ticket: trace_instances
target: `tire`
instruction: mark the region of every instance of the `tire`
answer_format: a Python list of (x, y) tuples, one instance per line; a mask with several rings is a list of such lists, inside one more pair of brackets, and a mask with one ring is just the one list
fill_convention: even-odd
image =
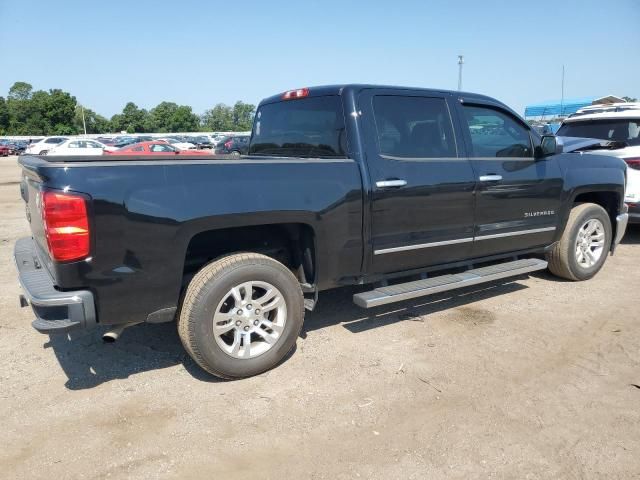
[[(294, 347), (304, 321), (304, 298), (298, 281), (291, 271), (278, 261), (264, 255), (253, 253), (238, 253), (223, 257), (208, 264), (197, 273), (188, 285), (178, 318), (178, 333), (185, 348), (196, 363), (210, 374), (227, 379), (243, 378), (259, 374), (278, 365)], [(267, 312), (260, 312), (258, 307), (267, 310), (273, 303), (279, 306)], [(268, 297), (270, 292), (276, 292), (267, 302), (257, 302)], [(242, 303), (237, 299), (242, 296)], [(219, 333), (228, 329), (223, 335)]]
[[(610, 216), (600, 205), (589, 203), (575, 205), (571, 211), (561, 239), (547, 254), (548, 268), (556, 276), (574, 281), (581, 281), (589, 279), (596, 275), (605, 263), (612, 241), (612, 230)], [(580, 254), (581, 247), (591, 242), (599, 243), (600, 233), (604, 235), (600, 247), (591, 246), (585, 249)], [(588, 225), (599, 225), (598, 230), (582, 239), (580, 235), (585, 233), (590, 229)], [(591, 255), (585, 254), (587, 250), (591, 251)], [(597, 257), (595, 261), (591, 256)]]
[(48, 151), (49, 150), (43, 150), (39, 152), (39, 155), (47, 155)]
[(235, 150), (231, 152), (231, 155), (235, 157), (239, 157), (241, 154), (241, 152), (236, 150)]

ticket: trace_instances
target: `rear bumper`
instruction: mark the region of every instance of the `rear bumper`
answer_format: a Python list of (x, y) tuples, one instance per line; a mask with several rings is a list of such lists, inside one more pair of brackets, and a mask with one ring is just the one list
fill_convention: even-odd
[(80, 290), (64, 292), (56, 289), (53, 280), (38, 258), (33, 238), (27, 237), (17, 241), (14, 250), (14, 258), (19, 275), (19, 280), (23, 290), (22, 305), (30, 304), (36, 318), (31, 324), (39, 333), (66, 333), (73, 330), (90, 328), (96, 325), (96, 315), (93, 294), (87, 290)]

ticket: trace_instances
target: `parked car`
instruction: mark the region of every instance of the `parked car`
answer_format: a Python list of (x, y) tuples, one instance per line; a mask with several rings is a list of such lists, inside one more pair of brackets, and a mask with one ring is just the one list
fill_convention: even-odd
[(107, 153), (118, 155), (171, 155), (175, 156), (176, 154), (189, 155), (210, 155), (209, 152), (194, 150), (181, 150), (163, 141), (147, 141), (133, 144)]
[(596, 153), (618, 157), (622, 159), (628, 164), (627, 185), (625, 196), (625, 201), (629, 208), (629, 222), (634, 223), (640, 223), (640, 103), (629, 103), (625, 104), (616, 104), (612, 106), (586, 107), (565, 120), (558, 131), (558, 135), (599, 139), (605, 141), (612, 142), (607, 150), (600, 149)]
[(183, 150), (189, 150), (196, 149), (196, 147), (193, 143), (185, 142), (176, 139), (171, 137), (166, 137), (157, 139), (159, 141), (163, 141), (173, 146), (178, 149)]
[(191, 137), (189, 141), (195, 145), (196, 145), (197, 149), (211, 149), (213, 148), (213, 144), (209, 138), (205, 136), (197, 136), (195, 137)]
[(104, 152), (118, 150), (114, 147), (105, 145), (96, 140), (81, 138), (74, 138), (65, 141), (50, 149), (47, 155), (58, 156), (64, 156), (85, 155), (89, 156), (98, 155), (103, 155)]
[(0, 156), (5, 156), (5, 157), (13, 154), (13, 151), (9, 145), (4, 144), (0, 144)]
[(226, 136), (217, 143), (214, 150), (215, 154), (226, 154), (239, 155), (248, 153), (249, 146), (250, 136)]
[(13, 141), (8, 144), (11, 149), (13, 150), (13, 154), (19, 155), (25, 152), (26, 149), (28, 145), (28, 143), (24, 141)]
[[(293, 90), (265, 99), (258, 106), (247, 158), (232, 162), (212, 156), (178, 159), (167, 156), (140, 162), (114, 155), (110, 160), (22, 156), (22, 190), (32, 235), (16, 242), (14, 254), (24, 295), (20, 303), (33, 305), (36, 331), (52, 334), (100, 325), (109, 329), (104, 338), (115, 340), (129, 324), (177, 321), (178, 333), (187, 351), (205, 371), (228, 379), (259, 374), (277, 365), (295, 345), (307, 309), (314, 309), (320, 291), (342, 286), (394, 282), (354, 294), (356, 305), (369, 308), (545, 269), (566, 280), (586, 280), (597, 274), (624, 234), (628, 218), (623, 200), (626, 166), (621, 160), (603, 155), (582, 155), (580, 150), (600, 143), (596, 140), (583, 140), (571, 147), (552, 136), (540, 137), (519, 115), (495, 99), (470, 93), (364, 85), (346, 85)], [(429, 272), (429, 278), (415, 281), (415, 276)], [(595, 284), (590, 295), (599, 295)]]
[(54, 147), (68, 139), (68, 137), (56, 136), (51, 137), (46, 137), (39, 141), (29, 144), (25, 151), (26, 154), (45, 155)]
[(153, 141), (153, 137), (149, 136), (128, 136), (124, 137), (121, 137), (112, 145), (117, 149), (140, 142)]

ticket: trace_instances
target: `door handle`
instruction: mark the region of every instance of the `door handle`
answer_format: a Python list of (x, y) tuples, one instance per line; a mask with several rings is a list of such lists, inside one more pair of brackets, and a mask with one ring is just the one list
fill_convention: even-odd
[(394, 180), (390, 180), (378, 181), (376, 183), (376, 187), (381, 188), (397, 188), (402, 187), (407, 185), (407, 181), (399, 179), (392, 179)]
[(480, 181), (483, 182), (499, 181), (503, 179), (501, 175), (491, 174), (487, 174), (489, 175), (481, 175), (479, 178)]

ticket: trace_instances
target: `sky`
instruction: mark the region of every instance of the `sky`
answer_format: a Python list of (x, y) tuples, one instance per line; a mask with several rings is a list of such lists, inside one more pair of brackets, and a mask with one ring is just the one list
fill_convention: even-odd
[(526, 104), (561, 98), (561, 66), (565, 66), (565, 98), (614, 94), (640, 98), (640, 0), (565, 0), (546, 2), (514, 0), (346, 1), (325, 0), (273, 1), (121, 0), (98, 1), (0, 0), (0, 96), (5, 96), (14, 81), (27, 81), (36, 89), (60, 88), (73, 94), (80, 103), (108, 117), (119, 112), (129, 100), (148, 110), (164, 100), (192, 106), (199, 114), (219, 103), (258, 102), (263, 98), (293, 88), (325, 84), (366, 83), (449, 89), (457, 90), (458, 74), (457, 55), (464, 54), (463, 89), (496, 97), (522, 114)]

